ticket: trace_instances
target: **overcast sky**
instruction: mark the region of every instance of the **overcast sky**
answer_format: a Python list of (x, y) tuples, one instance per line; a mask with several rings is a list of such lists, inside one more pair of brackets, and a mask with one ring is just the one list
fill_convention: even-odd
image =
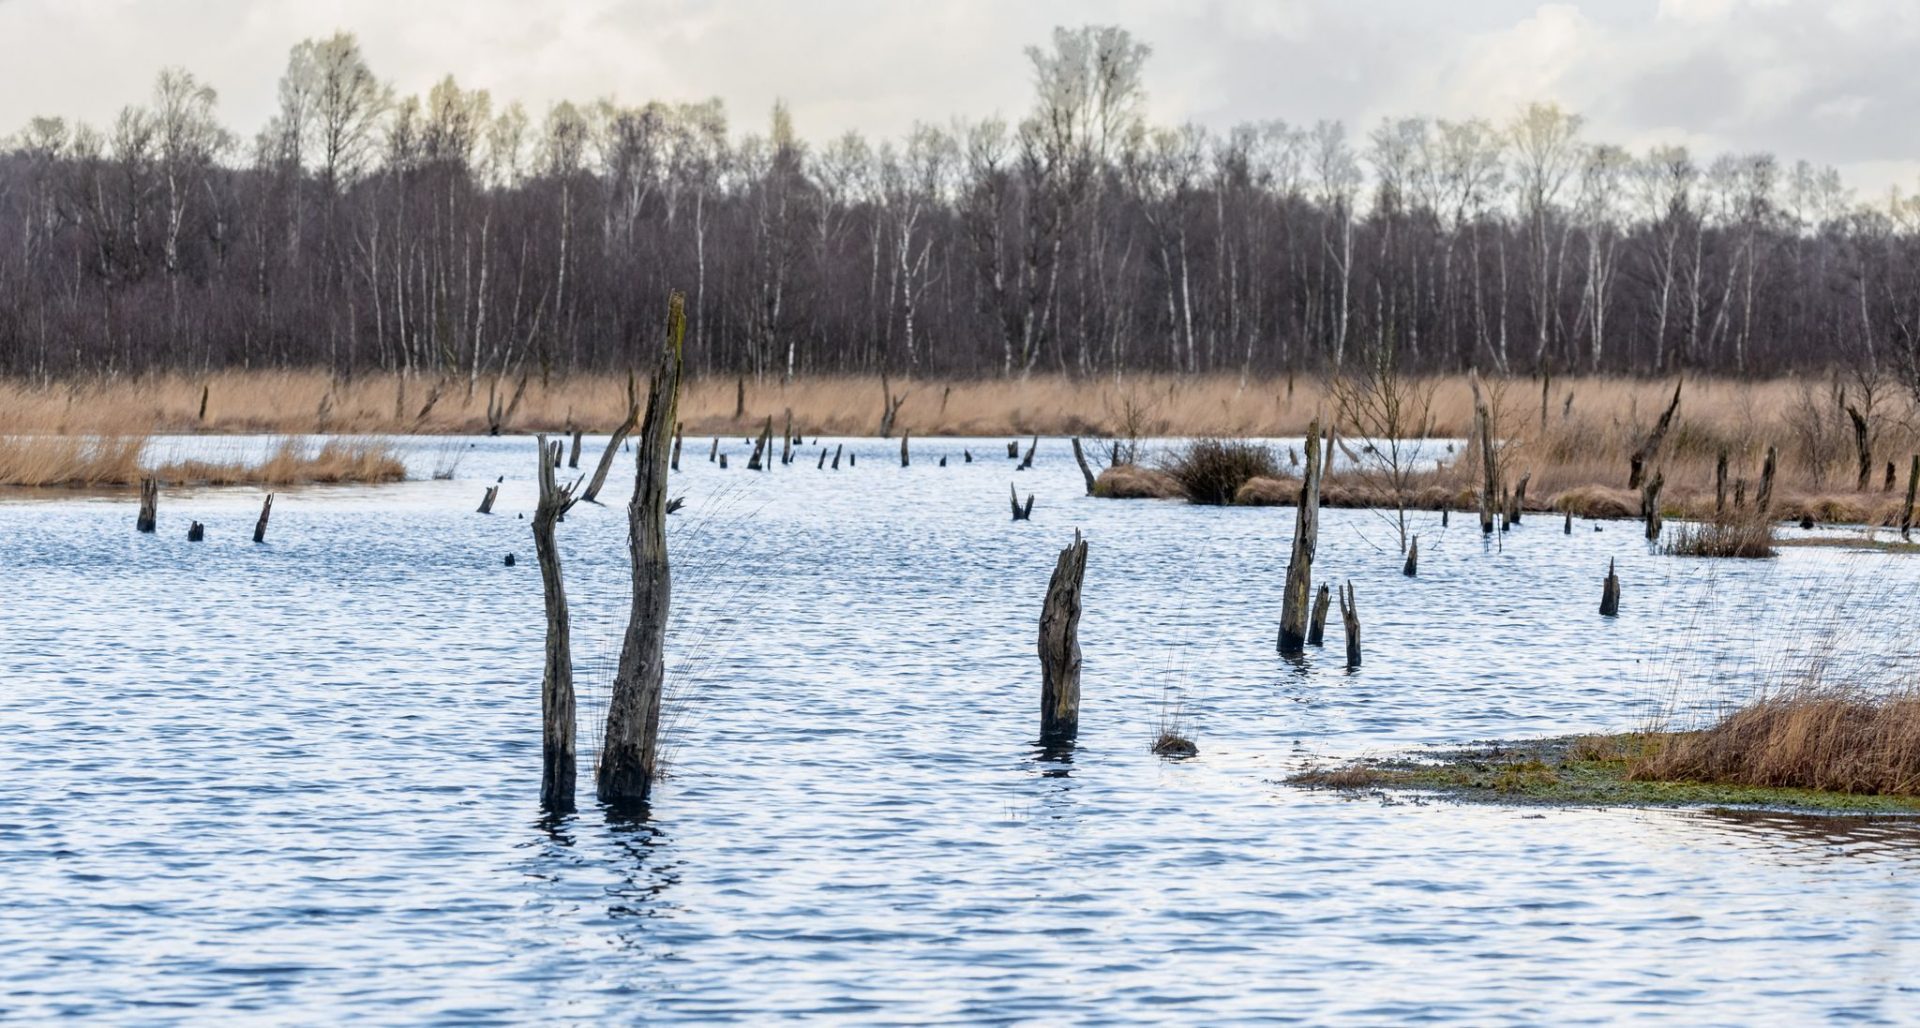
[(219, 88), (222, 121), (248, 136), (268, 118), (290, 46), (341, 28), (357, 33), (373, 68), (404, 92), (422, 91), (443, 73), (539, 112), (557, 99), (725, 99), (736, 123), (758, 126), (776, 96), (789, 100), (803, 136), (819, 140), (853, 127), (878, 135), (899, 134), (914, 121), (1024, 110), (1030, 82), (1021, 47), (1043, 42), (1053, 24), (1117, 23), (1155, 48), (1146, 76), (1155, 120), (1196, 119), (1219, 128), (1240, 120), (1341, 118), (1363, 129), (1384, 115), (1506, 116), (1527, 99), (1553, 99), (1589, 117), (1589, 136), (1625, 143), (1685, 142), (1705, 152), (1762, 149), (1839, 166), (1864, 194), (1920, 182), (1920, 2), (1906, 0), (1231, 0), (612, 0), (0, 0), (0, 135), (44, 112), (106, 123), (125, 102), (144, 101), (158, 68), (181, 64)]

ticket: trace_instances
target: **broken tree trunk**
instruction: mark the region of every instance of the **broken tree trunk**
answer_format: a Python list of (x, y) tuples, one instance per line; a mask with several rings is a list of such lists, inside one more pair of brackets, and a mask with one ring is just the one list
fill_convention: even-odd
[(1776, 447), (1769, 445), (1763, 464), (1761, 481), (1756, 494), (1756, 509), (1760, 518), (1764, 519), (1768, 517), (1772, 499), (1773, 483), (1777, 466), (1777, 452)]
[(158, 488), (157, 480), (151, 477), (146, 477), (141, 480), (139, 507), (136, 522), (137, 531), (145, 533), (154, 533), (157, 527), (157, 510)]
[(1729, 468), (1729, 456), (1727, 450), (1721, 449), (1717, 456), (1715, 476), (1715, 515), (1716, 519), (1724, 517), (1727, 503), (1727, 479)]
[(836, 444), (836, 446), (831, 464), (831, 470), (837, 470), (839, 469), (844, 444)]
[[(573, 502), (572, 487), (561, 487), (556, 484), (545, 434), (537, 436), (540, 451), (537, 506), (531, 525), (542, 580), (546, 622), (545, 659), (541, 693), (543, 721), (543, 756), (540, 798), (543, 809), (556, 813), (571, 813), (575, 808), (576, 777), (576, 704), (570, 646), (570, 617), (554, 529)], [(555, 442), (551, 451), (557, 456), (561, 445)]]
[(827, 456), (827, 451), (824, 445), (821, 449), (816, 467), (819, 469), (825, 469)]
[(1074, 436), (1071, 440), (1071, 448), (1077, 464), (1083, 476), (1087, 496), (1095, 495), (1096, 478), (1084, 456), (1081, 440)]
[(1511, 506), (1511, 523), (1515, 525), (1520, 524), (1524, 513), (1526, 490), (1530, 480), (1531, 472), (1523, 474), (1515, 490)]
[(1673, 397), (1649, 434), (1638, 449), (1630, 457), (1630, 475), (1627, 489), (1639, 489), (1643, 483), (1646, 463), (1655, 457), (1671, 427), (1680, 401), (1684, 378), (1677, 379)]
[(598, 763), (597, 792), (602, 802), (612, 805), (646, 802), (656, 770), (664, 670), (664, 643), (670, 606), (671, 576), (665, 533), (669, 430), (675, 421), (680, 390), (685, 319), (683, 294), (676, 292), (671, 295), (665, 345), (658, 353), (648, 389), (648, 406), (636, 451), (635, 491), (629, 506), (630, 551), (632, 566), (632, 603), (607, 712), (606, 733)]
[(1568, 535), (1572, 534), (1572, 524), (1573, 516), (1571, 507), (1568, 507), (1564, 512), (1563, 533)]
[(1037, 451), (1038, 436), (1035, 435), (1023, 459), (1016, 470), (1025, 470), (1031, 468)]
[(1477, 373), (1470, 374), (1474, 406), (1474, 432), (1479, 444), (1479, 460), (1482, 470), (1482, 483), (1479, 495), (1479, 517), (1483, 535), (1489, 535), (1493, 533), (1498, 487), (1498, 470), (1489, 409), (1482, 396)]
[(677, 427), (676, 430), (671, 453), (670, 470), (675, 471), (679, 470), (682, 451), (683, 437)]
[(790, 407), (786, 409), (781, 460), (782, 465), (790, 465), (792, 461), (793, 434), (792, 429), (792, 412)]
[[(614, 431), (581, 499), (590, 503), (598, 502), (597, 497), (604, 486), (615, 458), (626, 438), (641, 421), (641, 409), (634, 372), (629, 368), (627, 387), (628, 397), (627, 415)], [(717, 437), (714, 444), (717, 450)]]
[(256, 543), (263, 543), (268, 526), (274, 498), (274, 494), (270, 493), (265, 496), (261, 510), (255, 526), (252, 539)]
[(746, 396), (744, 380), (744, 375), (737, 376), (736, 409), (733, 417), (736, 422), (744, 419), (746, 408)]
[(900, 444), (900, 465), (904, 468), (910, 466), (909, 443), (910, 433), (903, 432)]
[(1620, 584), (1615, 571), (1614, 561), (1610, 560), (1608, 573), (1603, 583), (1603, 594), (1599, 609), (1600, 615), (1608, 617), (1614, 617), (1618, 615), (1620, 595)]
[(1911, 541), (1911, 533), (1916, 496), (1916, 485), (1920, 483), (1920, 455), (1914, 455), (1911, 461), (1905, 500), (1902, 510), (1900, 527), (1903, 541)]
[(897, 419), (898, 411), (907, 398), (907, 394), (903, 393), (896, 397), (891, 392), (889, 378), (883, 373), (882, 377), (883, 395), (883, 411), (880, 423), (880, 437), (890, 438)]
[(1345, 631), (1346, 649), (1346, 665), (1349, 669), (1361, 667), (1360, 625), (1357, 609), (1357, 600), (1352, 583), (1349, 579), (1340, 595), (1340, 606)]
[(717, 435), (713, 439), (710, 451), (709, 462), (717, 462), (718, 456), (719, 439)]
[(1642, 493), (1642, 511), (1645, 522), (1645, 536), (1650, 541), (1658, 541), (1660, 534), (1662, 521), (1660, 507), (1660, 493), (1664, 483), (1664, 473), (1657, 470), (1644, 485)]
[(205, 530), (203, 524), (197, 521), (191, 521), (187, 536), (187, 541), (192, 542), (199, 542), (204, 540)]
[(747, 466), (748, 470), (770, 470), (772, 457), (771, 450), (771, 439), (772, 417), (768, 414), (762, 433), (754, 440), (754, 447)]
[(1324, 583), (1319, 586), (1314, 600), (1312, 614), (1306, 642), (1310, 645), (1318, 647), (1324, 645), (1325, 625), (1332, 600), (1329, 587)]
[(1076, 529), (1073, 542), (1060, 552), (1047, 591), (1039, 623), (1038, 650), (1042, 671), (1041, 717), (1041, 742), (1048, 744), (1071, 742), (1077, 736), (1082, 656), (1076, 632), (1082, 609), (1082, 590), (1088, 546)]
[(1007, 455), (1009, 459), (1017, 459), (1019, 456), (1018, 440), (1012, 440), (1007, 445)]
[(1297, 656), (1303, 653), (1306, 636), (1309, 598), (1311, 594), (1311, 568), (1315, 552), (1322, 463), (1320, 425), (1316, 418), (1311, 422), (1304, 446), (1305, 462), (1297, 507), (1296, 528), (1283, 594), (1283, 611), (1277, 639), (1277, 649), (1282, 655)]
[(1403, 574), (1408, 577), (1417, 577), (1418, 561), (1418, 539), (1416, 535), (1411, 541), (1403, 568)]
[(1010, 484), (1010, 500), (1013, 520), (1017, 521), (1024, 520), (1029, 520), (1033, 501), (1031, 493), (1023, 510), (1016, 487)]
[(1844, 403), (1844, 409), (1852, 424), (1858, 464), (1856, 490), (1863, 492), (1868, 489), (1871, 475), (1872, 459), (1871, 437), (1867, 418), (1853, 403)]
[(577, 470), (582, 451), (583, 430), (575, 427), (571, 434), (571, 444), (567, 467)]
[(477, 511), (483, 514), (491, 514), (493, 505), (497, 497), (499, 486), (495, 484), (487, 487)]

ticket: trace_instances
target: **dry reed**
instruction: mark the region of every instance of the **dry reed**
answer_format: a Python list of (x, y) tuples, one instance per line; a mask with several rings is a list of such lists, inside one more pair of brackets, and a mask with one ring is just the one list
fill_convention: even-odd
[(283, 485), (392, 482), (405, 478), (405, 467), (391, 444), (381, 440), (331, 439), (317, 446), (294, 438), (285, 439), (262, 461), (192, 459), (158, 462), (146, 459), (150, 441), (146, 436), (0, 436), (0, 486), (39, 488), (63, 487), (102, 488), (131, 486), (150, 476), (173, 485)]
[(1920, 694), (1907, 690), (1878, 695), (1844, 687), (1806, 686), (1764, 696), (1733, 711), (1705, 730), (1648, 736), (1647, 745), (1633, 757), (1629, 776), (1636, 779), (1805, 788), (1840, 792), (1905, 796), (1920, 794)]

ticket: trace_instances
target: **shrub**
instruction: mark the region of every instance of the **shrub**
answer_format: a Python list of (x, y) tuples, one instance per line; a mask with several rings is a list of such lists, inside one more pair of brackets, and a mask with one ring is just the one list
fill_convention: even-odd
[(1767, 518), (1748, 517), (1735, 520), (1710, 521), (1677, 527), (1665, 547), (1665, 552), (1671, 555), (1706, 557), (1745, 558), (1765, 558), (1775, 556), (1773, 522)]
[(1175, 480), (1191, 503), (1221, 505), (1231, 503), (1242, 485), (1256, 477), (1274, 478), (1279, 476), (1278, 460), (1267, 445), (1247, 441), (1203, 438), (1188, 443), (1163, 460), (1160, 468)]

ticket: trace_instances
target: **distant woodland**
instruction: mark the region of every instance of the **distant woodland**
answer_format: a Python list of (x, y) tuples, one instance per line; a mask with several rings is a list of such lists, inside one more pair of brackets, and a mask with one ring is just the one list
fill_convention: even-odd
[(1272, 121), (1220, 130), (1144, 121), (1150, 49), (1120, 28), (1062, 29), (1030, 51), (1031, 108), (978, 120), (931, 118), (902, 139), (805, 139), (784, 105), (742, 131), (720, 104), (579, 102), (534, 112), (445, 77), (424, 96), (397, 96), (347, 33), (293, 47), (270, 123), (247, 135), (222, 124), (215, 89), (197, 73), (171, 68), (107, 126), (36, 117), (0, 145), (0, 374), (31, 379), (243, 368), (321, 368), (344, 377), (375, 370), (465, 380), (624, 369), (658, 328), (669, 288), (689, 296), (688, 356), (694, 371), (782, 380), (798, 375), (1271, 374), (1386, 361), (1417, 371), (1763, 375), (1844, 366), (1920, 391), (1920, 200), (1892, 195), (1861, 203), (1832, 170), (1763, 153), (1697, 155), (1675, 146), (1633, 152), (1588, 138), (1579, 116), (1544, 103), (1488, 120), (1391, 119), (1372, 126)]

